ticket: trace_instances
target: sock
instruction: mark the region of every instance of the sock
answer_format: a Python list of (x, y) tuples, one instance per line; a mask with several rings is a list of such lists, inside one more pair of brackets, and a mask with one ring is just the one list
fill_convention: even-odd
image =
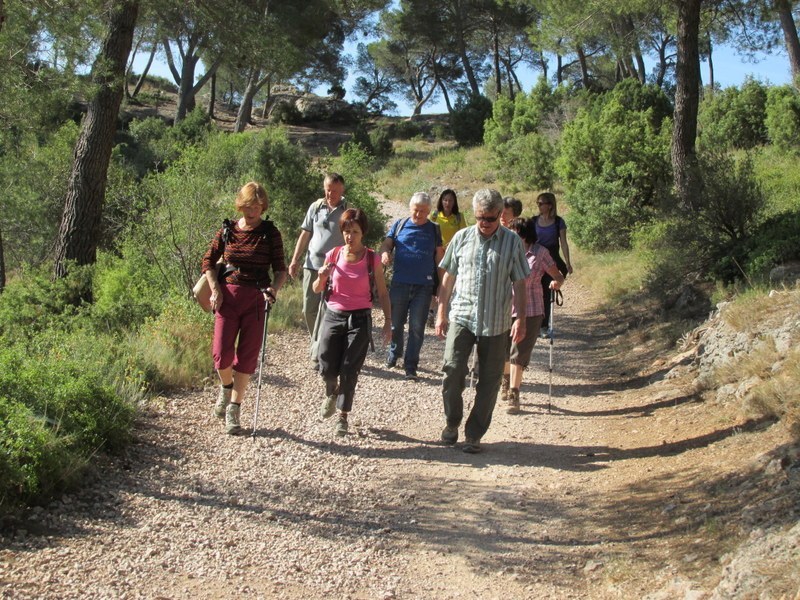
[(232, 389), (234, 385), (232, 381), (230, 384), (226, 385), (222, 385), (221, 387), (225, 389)]

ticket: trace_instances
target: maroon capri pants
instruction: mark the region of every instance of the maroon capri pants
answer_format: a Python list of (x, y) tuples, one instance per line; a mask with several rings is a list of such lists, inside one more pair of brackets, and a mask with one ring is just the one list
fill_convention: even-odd
[(256, 369), (263, 332), (265, 313), (265, 301), (262, 293), (257, 287), (223, 284), (221, 286), (223, 301), (221, 309), (216, 312), (212, 352), (215, 369), (224, 369), (230, 366), (237, 372), (245, 374), (253, 374)]

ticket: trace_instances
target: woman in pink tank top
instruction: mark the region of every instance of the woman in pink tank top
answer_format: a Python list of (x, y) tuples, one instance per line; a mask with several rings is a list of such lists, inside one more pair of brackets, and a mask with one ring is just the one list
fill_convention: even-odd
[(390, 302), (379, 256), (363, 244), (363, 237), (368, 227), (366, 215), (362, 210), (350, 208), (343, 213), (339, 225), (346, 245), (335, 248), (328, 253), (313, 285), (314, 293), (323, 293), (326, 309), (318, 334), (319, 349), (318, 354), (320, 373), (325, 383), (326, 390), (320, 411), (321, 418), (328, 419), (339, 409), (339, 417), (335, 429), (336, 435), (345, 436), (348, 430), (348, 414), (351, 410), (357, 382), (371, 339), (373, 288), (384, 314), (383, 338), (386, 344), (391, 338), (391, 315)]

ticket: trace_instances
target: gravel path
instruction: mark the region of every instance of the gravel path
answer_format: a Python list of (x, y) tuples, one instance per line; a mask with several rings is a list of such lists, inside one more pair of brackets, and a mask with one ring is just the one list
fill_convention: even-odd
[[(684, 402), (680, 386), (650, 386), (632, 363), (621, 372), (612, 341), (619, 332), (596, 311), (589, 291), (573, 280), (564, 287), (565, 306), (558, 310), (552, 413), (546, 412), (548, 345), (538, 344), (522, 388), (522, 414), (510, 417), (498, 406), (481, 455), (469, 455), (437, 442), (443, 424), (440, 371), (443, 343), (427, 332), (418, 383), (404, 381), (402, 371), (383, 367), (384, 351), (368, 355), (351, 415), (351, 433), (344, 438), (333, 437), (333, 421), (320, 422), (316, 415), (323, 388), (320, 379), (307, 366), (307, 335), (270, 335), (260, 421), (256, 437), (229, 437), (211, 413), (215, 390), (157, 398), (144, 411), (136, 427), (134, 443), (121, 459), (98, 459), (96, 480), (78, 493), (28, 513), (22, 528), (0, 534), (0, 580), (3, 598), (325, 598), (385, 599), (642, 597), (686, 570), (685, 555), (711, 551), (686, 523), (688, 507), (705, 501), (688, 480), (706, 476), (697, 465), (699, 452), (719, 470), (732, 455), (748, 458), (756, 452), (745, 434), (713, 444), (676, 445), (679, 417), (704, 427), (698, 407)], [(253, 401), (243, 405), (243, 424), (251, 424)]]

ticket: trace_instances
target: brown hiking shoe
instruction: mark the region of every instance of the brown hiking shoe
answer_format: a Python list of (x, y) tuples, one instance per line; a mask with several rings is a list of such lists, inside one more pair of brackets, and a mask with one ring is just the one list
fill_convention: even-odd
[(508, 402), (508, 397), (510, 385), (510, 375), (503, 375), (500, 392), (500, 401), (503, 403)]
[(519, 414), (520, 410), (519, 390), (515, 388), (511, 388), (508, 393), (508, 405), (506, 409), (507, 414)]
[(226, 415), (226, 409), (230, 402), (232, 392), (232, 388), (227, 388), (220, 386), (218, 397), (214, 407), (214, 415), (220, 419), (224, 419)]

